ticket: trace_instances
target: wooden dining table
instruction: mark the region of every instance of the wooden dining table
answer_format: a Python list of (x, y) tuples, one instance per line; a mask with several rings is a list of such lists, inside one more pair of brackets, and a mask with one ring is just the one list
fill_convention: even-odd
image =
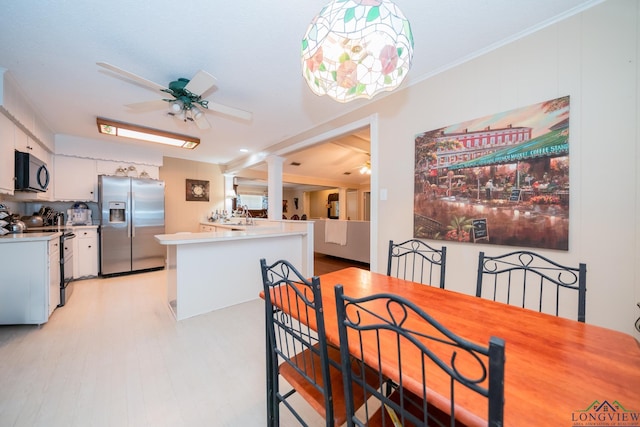
[[(448, 290), (403, 280), (357, 268), (347, 268), (320, 276), (327, 343), (339, 346), (334, 286), (343, 285), (344, 294), (351, 297), (362, 297), (380, 293), (394, 293), (411, 301), (456, 335), (485, 347), (493, 335), (505, 340), (504, 425), (517, 427), (534, 426), (588, 426), (593, 425), (640, 426), (640, 343), (630, 335), (602, 327), (541, 313)], [(456, 409), (456, 414), (462, 414), (466, 423), (481, 425), (487, 416), (487, 401), (479, 396), (474, 400), (465, 400), (465, 408)], [(314, 328), (315, 319), (300, 319)], [(412, 390), (421, 396), (421, 390)]]

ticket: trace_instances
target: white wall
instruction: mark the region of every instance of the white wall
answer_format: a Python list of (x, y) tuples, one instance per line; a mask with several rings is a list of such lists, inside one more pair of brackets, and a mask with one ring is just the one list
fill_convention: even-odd
[(338, 188), (330, 189), (315, 191), (310, 193), (310, 205), (311, 205), (309, 218), (327, 218), (328, 212), (327, 206), (329, 194), (336, 193), (340, 192)]
[[(377, 242), (373, 242), (372, 271), (385, 272), (387, 241), (412, 237), (414, 137), (418, 133), (471, 119), (509, 110), (570, 94), (570, 178), (571, 182), (569, 251), (538, 251), (562, 263), (574, 264), (587, 263), (587, 322), (635, 334), (633, 324), (640, 314), (635, 302), (640, 301), (640, 230), (636, 224), (640, 205), (639, 136), (639, 42), (640, 1), (632, 0), (611, 0), (403, 90), (398, 91), (333, 122), (336, 127), (378, 113), (378, 149), (372, 149), (372, 161), (377, 184), (372, 182), (372, 197), (377, 197), (380, 190), (387, 190), (388, 200), (377, 200), (378, 212), (373, 224), (377, 232)], [(478, 252), (483, 250), (492, 255), (514, 248), (480, 244), (475, 245), (448, 242), (447, 288), (470, 294), (474, 294)]]
[[(387, 240), (412, 237), (413, 171), (409, 168), (397, 168), (397, 164), (408, 163), (414, 156), (413, 138), (415, 134), (450, 124), (528, 105), (565, 95), (571, 95), (570, 120), (570, 179), (571, 183), (569, 251), (538, 251), (563, 263), (587, 263), (587, 322), (633, 333), (633, 322), (640, 314), (635, 304), (640, 298), (638, 259), (638, 149), (638, 2), (631, 0), (613, 0), (437, 76), (385, 103), (380, 110), (380, 158), (391, 160), (380, 164), (380, 188), (388, 188), (389, 200), (379, 202), (379, 229), (378, 252), (383, 251)], [(448, 249), (447, 287), (467, 293), (474, 293), (478, 250), (497, 255), (508, 247), (447, 243)], [(383, 271), (384, 257), (379, 257), (378, 270)], [(407, 141), (403, 145), (386, 143), (392, 141)]]
[[(224, 178), (218, 165), (166, 157), (160, 170), (160, 179), (165, 181), (165, 232), (169, 234), (180, 232), (199, 232), (199, 222), (205, 221), (214, 210), (223, 210), (225, 197), (224, 190)], [(209, 201), (186, 201), (186, 179), (191, 179), (209, 181)]]

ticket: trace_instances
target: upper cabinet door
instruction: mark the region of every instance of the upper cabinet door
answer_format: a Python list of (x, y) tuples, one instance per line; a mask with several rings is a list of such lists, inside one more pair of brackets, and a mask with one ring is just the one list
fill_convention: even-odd
[(15, 150), (31, 154), (37, 158), (45, 162), (50, 167), (50, 155), (40, 144), (35, 141), (30, 137), (20, 128), (16, 125), (14, 125), (14, 138)]
[(54, 185), (54, 199), (61, 201), (97, 201), (97, 177), (96, 160), (57, 155), (54, 160), (54, 171), (53, 175)]

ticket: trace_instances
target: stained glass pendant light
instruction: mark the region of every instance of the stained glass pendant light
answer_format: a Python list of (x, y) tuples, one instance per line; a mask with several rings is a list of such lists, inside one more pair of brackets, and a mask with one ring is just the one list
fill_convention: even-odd
[(380, 92), (393, 90), (400, 85), (410, 69), (413, 53), (413, 38), (409, 22), (397, 6), (391, 0), (333, 0), (320, 11), (311, 23), (302, 41), (302, 61), (303, 75), (312, 91), (318, 95), (327, 95), (339, 102), (347, 102), (357, 98), (371, 98)]

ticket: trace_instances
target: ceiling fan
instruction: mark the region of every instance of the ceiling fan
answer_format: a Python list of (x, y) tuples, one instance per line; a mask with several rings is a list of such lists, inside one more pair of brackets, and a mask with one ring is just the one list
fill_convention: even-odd
[(169, 107), (169, 115), (178, 117), (185, 121), (192, 121), (201, 129), (209, 129), (210, 125), (204, 114), (208, 110), (249, 121), (253, 113), (202, 99), (203, 94), (213, 87), (216, 80), (214, 76), (202, 70), (198, 71), (192, 79), (180, 78), (169, 83), (168, 88), (115, 66), (104, 62), (98, 62), (97, 65), (150, 89), (160, 91), (168, 94), (172, 97), (126, 105), (131, 109), (138, 111), (147, 111)]

